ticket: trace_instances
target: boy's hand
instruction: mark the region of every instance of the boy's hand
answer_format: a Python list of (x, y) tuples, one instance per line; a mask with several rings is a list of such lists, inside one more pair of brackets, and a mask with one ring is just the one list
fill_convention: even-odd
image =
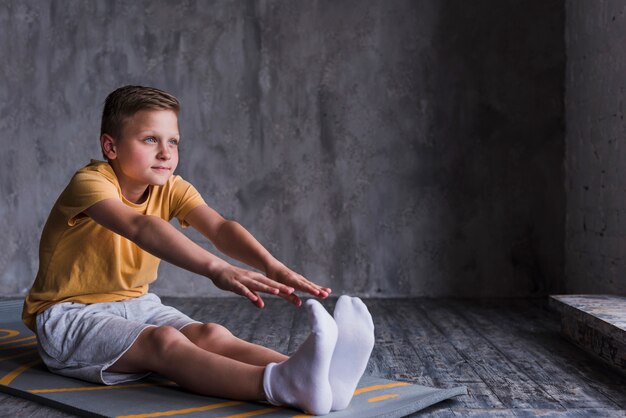
[(224, 262), (216, 270), (212, 276), (212, 280), (217, 287), (223, 290), (230, 291), (245, 297), (258, 307), (263, 309), (264, 305), (263, 299), (260, 297), (259, 292), (280, 296), (284, 298), (288, 298), (294, 293), (294, 288), (277, 282), (263, 275), (263, 274), (240, 268)]
[[(328, 297), (331, 292), (331, 288), (322, 287), (310, 281), (301, 275), (291, 270), (281, 263), (275, 263), (266, 269), (267, 278), (268, 277), (276, 282), (286, 285), (293, 289), (302, 291), (323, 299)], [(301, 306), (302, 300), (293, 291), (288, 293), (281, 292), (277, 295), (297, 306)]]
[(232, 266), (226, 262), (220, 263), (209, 275), (220, 289), (228, 290), (248, 298), (256, 305), (260, 307), (264, 305), (258, 294), (260, 292), (277, 295), (297, 306), (302, 304), (301, 298), (294, 294), (294, 290), (305, 292), (319, 298), (326, 298), (331, 293), (331, 289), (318, 286), (288, 268), (276, 259), (244, 228), (237, 222), (226, 220), (213, 209), (204, 204), (190, 211), (185, 220), (210, 240), (222, 252), (259, 270), (267, 272), (265, 276), (261, 274)]

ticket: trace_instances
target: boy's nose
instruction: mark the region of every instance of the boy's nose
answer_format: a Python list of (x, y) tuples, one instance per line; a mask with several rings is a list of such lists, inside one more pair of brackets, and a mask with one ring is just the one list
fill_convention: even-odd
[(168, 148), (167, 149), (167, 145), (160, 147), (157, 157), (161, 159), (168, 160), (171, 158), (171, 154)]

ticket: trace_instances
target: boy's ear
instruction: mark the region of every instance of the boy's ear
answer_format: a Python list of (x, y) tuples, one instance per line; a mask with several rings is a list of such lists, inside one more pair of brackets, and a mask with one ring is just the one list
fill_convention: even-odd
[(105, 157), (110, 160), (114, 160), (116, 158), (117, 154), (116, 150), (115, 141), (109, 134), (102, 134), (100, 140), (101, 144), (102, 152)]

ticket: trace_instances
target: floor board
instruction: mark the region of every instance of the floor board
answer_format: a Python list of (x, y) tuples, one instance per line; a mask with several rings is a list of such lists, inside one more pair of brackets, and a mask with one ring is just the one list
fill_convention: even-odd
[[(469, 394), (433, 406), (415, 415), (427, 417), (626, 417), (626, 377), (609, 368), (560, 336), (558, 314), (549, 308), (546, 300), (500, 299), (486, 300), (434, 299), (371, 299), (366, 301), (375, 321), (376, 344), (366, 372), (379, 377), (403, 380), (437, 387), (467, 386)], [(289, 354), (296, 350), (308, 335), (307, 320), (302, 311), (288, 306), (282, 300), (269, 299), (265, 309), (259, 310), (240, 299), (164, 298), (165, 302), (201, 321), (220, 323), (240, 337)], [(73, 415), (0, 393), (0, 416), (61, 418)], [(329, 300), (323, 303), (332, 312), (335, 301)]]

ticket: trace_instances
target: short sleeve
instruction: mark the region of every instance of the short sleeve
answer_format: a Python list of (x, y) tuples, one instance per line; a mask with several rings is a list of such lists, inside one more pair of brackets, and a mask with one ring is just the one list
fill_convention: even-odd
[(116, 186), (102, 174), (95, 171), (79, 171), (74, 176), (64, 191), (59, 198), (58, 207), (61, 212), (64, 216), (69, 226), (74, 226), (82, 213), (91, 206), (100, 201), (112, 198), (120, 199), (120, 195)]
[(176, 217), (183, 228), (190, 226), (184, 219), (191, 210), (205, 203), (205, 202), (199, 193), (192, 184), (186, 181), (179, 176), (175, 176), (172, 183), (172, 189), (170, 195), (170, 210), (169, 219)]

